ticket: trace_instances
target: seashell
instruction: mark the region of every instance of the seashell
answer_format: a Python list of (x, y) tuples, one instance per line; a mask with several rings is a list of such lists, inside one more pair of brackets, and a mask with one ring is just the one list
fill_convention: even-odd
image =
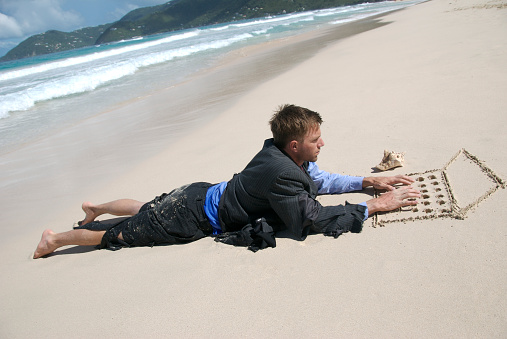
[(376, 168), (382, 171), (383, 171), (397, 167), (403, 166), (404, 164), (404, 158), (405, 152), (396, 152), (392, 151), (384, 150), (384, 156), (380, 163), (376, 166)]

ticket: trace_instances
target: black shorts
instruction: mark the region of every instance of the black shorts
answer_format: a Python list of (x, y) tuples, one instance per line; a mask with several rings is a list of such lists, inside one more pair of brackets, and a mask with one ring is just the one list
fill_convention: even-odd
[[(168, 194), (163, 194), (142, 206), (137, 214), (122, 221), (118, 224), (106, 227), (97, 225), (98, 222), (92, 222), (78, 228), (97, 230), (101, 228), (106, 230), (99, 247), (115, 250), (127, 246), (150, 246), (166, 244), (186, 243), (200, 239), (212, 233), (212, 227), (204, 211), (204, 205), (207, 191), (212, 184), (201, 182), (179, 187)], [(124, 240), (117, 239), (120, 232)]]

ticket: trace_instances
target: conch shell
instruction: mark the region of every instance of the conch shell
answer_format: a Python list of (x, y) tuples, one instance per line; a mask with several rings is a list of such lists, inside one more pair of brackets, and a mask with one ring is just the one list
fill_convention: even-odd
[(384, 154), (383, 158), (380, 163), (376, 166), (376, 168), (382, 171), (383, 171), (397, 167), (403, 166), (404, 164), (404, 158), (405, 152), (396, 152), (392, 151), (384, 150)]

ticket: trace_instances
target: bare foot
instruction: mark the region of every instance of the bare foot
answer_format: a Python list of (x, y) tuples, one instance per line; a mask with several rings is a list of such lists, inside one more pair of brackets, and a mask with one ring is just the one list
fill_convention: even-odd
[(81, 221), (77, 222), (78, 226), (81, 226), (91, 222), (95, 220), (96, 217), (98, 216), (95, 211), (95, 205), (90, 202), (85, 202), (82, 204), (82, 208), (85, 213), (85, 218)]
[(51, 253), (58, 247), (52, 242), (52, 235), (56, 234), (52, 231), (53, 230), (48, 229), (43, 232), (43, 233), (40, 241), (34, 253), (34, 254), (33, 258), (36, 259)]

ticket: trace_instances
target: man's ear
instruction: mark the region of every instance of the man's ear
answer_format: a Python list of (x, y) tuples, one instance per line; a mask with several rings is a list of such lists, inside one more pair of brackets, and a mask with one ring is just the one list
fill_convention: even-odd
[(298, 151), (298, 147), (299, 145), (297, 140), (294, 140), (290, 141), (289, 145), (289, 149), (293, 152), (297, 152)]

